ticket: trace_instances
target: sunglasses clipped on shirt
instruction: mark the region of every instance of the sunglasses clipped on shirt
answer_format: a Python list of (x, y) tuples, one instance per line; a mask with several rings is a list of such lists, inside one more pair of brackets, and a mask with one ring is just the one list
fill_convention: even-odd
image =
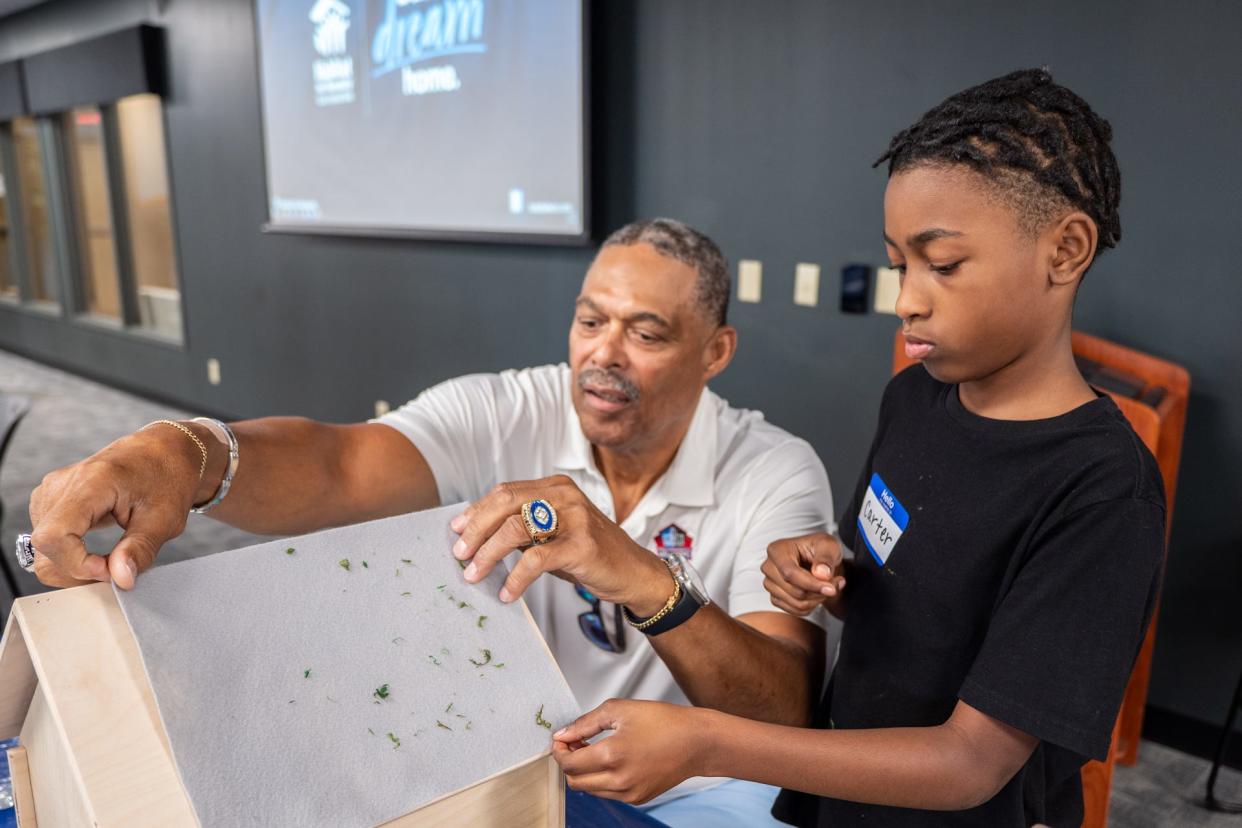
[(591, 609), (578, 615), (579, 626), (586, 638), (596, 646), (608, 652), (620, 654), (626, 651), (625, 624), (620, 604), (613, 604), (611, 630), (605, 621), (602, 607), (604, 603), (581, 585), (576, 585), (575, 590), (578, 596), (591, 605)]

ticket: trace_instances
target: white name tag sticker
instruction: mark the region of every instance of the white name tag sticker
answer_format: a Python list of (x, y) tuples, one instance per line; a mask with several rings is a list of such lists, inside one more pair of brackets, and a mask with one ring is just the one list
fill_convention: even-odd
[(910, 522), (908, 513), (878, 475), (873, 473), (860, 508), (857, 522), (865, 545), (879, 565), (884, 566), (897, 542), (901, 537)]

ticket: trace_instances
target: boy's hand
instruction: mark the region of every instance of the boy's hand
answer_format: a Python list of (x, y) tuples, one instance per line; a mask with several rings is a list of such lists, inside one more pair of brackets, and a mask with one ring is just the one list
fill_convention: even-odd
[(835, 603), (845, 586), (842, 547), (837, 539), (823, 532), (800, 537), (776, 541), (768, 547), (768, 560), (760, 567), (765, 577), (764, 584), (775, 606), (796, 615), (806, 616), (822, 603)]
[[(568, 786), (572, 789), (640, 805), (699, 772), (701, 759), (698, 748), (706, 743), (702, 737), (710, 711), (658, 702), (612, 699), (553, 734), (553, 756), (565, 773)], [(611, 735), (592, 744), (585, 741), (609, 730)]]

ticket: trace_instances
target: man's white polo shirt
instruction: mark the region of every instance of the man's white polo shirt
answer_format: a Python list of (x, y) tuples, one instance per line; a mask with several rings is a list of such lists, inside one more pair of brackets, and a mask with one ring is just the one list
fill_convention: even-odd
[[(809, 444), (766, 422), (759, 412), (731, 408), (723, 399), (705, 389), (675, 460), (620, 526), (639, 544), (655, 552), (661, 532), (666, 543), (688, 545), (684, 552), (702, 578), (713, 602), (734, 617), (755, 612), (778, 612), (763, 587), (762, 564), (771, 541), (835, 528), (829, 484), (823, 465)], [(615, 519), (611, 493), (598, 469), (571, 402), (571, 370), (563, 364), (451, 380), (425, 391), (414, 400), (377, 420), (404, 433), (418, 448), (433, 471), (442, 504), (476, 500), (500, 482), (567, 474), (604, 514)], [(569, 582), (544, 575), (526, 592), (526, 600), (578, 701), (588, 710), (611, 697), (690, 703), (642, 633), (629, 627), (626, 631), (627, 652), (615, 655), (592, 644), (579, 628), (578, 615), (591, 609)], [(811, 617), (822, 624), (822, 612)]]

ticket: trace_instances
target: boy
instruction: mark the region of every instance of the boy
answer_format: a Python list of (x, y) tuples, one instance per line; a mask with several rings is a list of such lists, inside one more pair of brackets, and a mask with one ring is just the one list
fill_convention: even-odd
[[(637, 702), (608, 702), (555, 735), (554, 752), (574, 788), (641, 802), (689, 775), (725, 775), (783, 786), (773, 814), (800, 826), (1028, 825), (1078, 826), (1082, 818), (1081, 764), (1104, 756), (1127, 680), (1156, 598), (1163, 554), (1164, 501), (1157, 465), (1112, 402), (1090, 389), (1077, 370), (1071, 352), (1070, 321), (1074, 295), (1098, 248), (1118, 242), (1119, 177), (1108, 123), (1041, 69), (1016, 72), (954, 95), (895, 137), (881, 161), (890, 166), (885, 202), (885, 241), (894, 266), (903, 274), (899, 304), (908, 356), (921, 362), (892, 379), (882, 401), (878, 429), (854, 496), (841, 522), (840, 542), (823, 534), (772, 544), (764, 571), (774, 604), (804, 614), (823, 604), (847, 621), (836, 669), (810, 731), (757, 723), (711, 711)], [(841, 545), (855, 552), (845, 574)], [(584, 741), (605, 730), (614, 733), (590, 746)]]

